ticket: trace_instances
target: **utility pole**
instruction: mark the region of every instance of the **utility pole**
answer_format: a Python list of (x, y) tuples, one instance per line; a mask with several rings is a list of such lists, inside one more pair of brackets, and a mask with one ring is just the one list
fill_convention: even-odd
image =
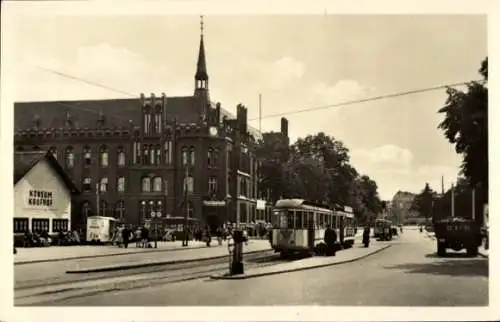
[(263, 95), (259, 94), (259, 132), (262, 133), (262, 96)]
[(452, 183), (451, 190), (451, 217), (453, 218), (455, 215), (455, 201), (454, 190), (454, 186)]
[(185, 168), (184, 185), (184, 220), (185, 218), (184, 227), (184, 239), (182, 244), (183, 248), (188, 246), (189, 237), (188, 226), (188, 204), (189, 200), (188, 187), (189, 167), (189, 164), (186, 164)]
[(100, 190), (99, 183), (96, 183), (96, 202), (97, 216), (100, 216), (100, 194), (99, 196)]
[(238, 104), (237, 109), (237, 119), (234, 126), (233, 145), (231, 160), (231, 209), (233, 214), (236, 214), (236, 228), (233, 234), (234, 245), (233, 258), (230, 274), (233, 275), (244, 273), (243, 257), (243, 232), (240, 228), (240, 216), (237, 209), (238, 205), (237, 190), (238, 185), (237, 182), (241, 156), (241, 132), (245, 127), (243, 123), (247, 121), (242, 119), (244, 106)]
[(476, 213), (475, 206), (475, 187), (473, 187), (472, 190), (472, 220), (475, 221), (476, 214), (475, 211)]

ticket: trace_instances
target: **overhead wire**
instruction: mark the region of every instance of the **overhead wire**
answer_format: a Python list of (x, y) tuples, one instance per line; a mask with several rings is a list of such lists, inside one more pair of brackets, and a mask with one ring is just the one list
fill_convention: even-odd
[[(248, 121), (255, 121), (261, 119), (280, 117), (316, 111), (345, 106), (364, 103), (381, 100), (416, 94), (439, 90), (453, 87), (462, 86), (475, 82), (480, 83), (484, 83), (484, 80), (476, 80), (472, 81), (466, 81), (423, 88), (388, 94), (370, 97), (368, 98), (345, 101), (327, 105), (313, 107), (309, 107), (285, 112), (265, 115), (260, 117), (248, 119)], [(33, 65), (34, 67), (57, 75), (63, 77), (82, 82), (93, 86), (98, 87), (129, 96), (137, 98), (137, 95), (132, 94), (109, 86), (104, 85), (62, 72), (39, 66)], [(76, 108), (91, 113), (97, 114), (98, 112), (94, 110), (85, 108), (74, 104), (71, 104), (70, 101), (58, 102), (58, 103)], [(121, 117), (118, 115), (114, 115), (112, 117)]]

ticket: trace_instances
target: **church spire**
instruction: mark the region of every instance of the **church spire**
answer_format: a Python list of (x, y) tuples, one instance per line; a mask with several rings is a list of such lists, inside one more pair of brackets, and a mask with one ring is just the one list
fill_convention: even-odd
[(200, 16), (200, 31), (201, 29), (200, 39), (199, 52), (197, 64), (197, 68), (195, 76), (195, 95), (208, 91), (208, 79), (209, 79), (206, 66), (205, 52), (204, 43), (204, 36), (203, 31), (204, 29), (203, 16)]

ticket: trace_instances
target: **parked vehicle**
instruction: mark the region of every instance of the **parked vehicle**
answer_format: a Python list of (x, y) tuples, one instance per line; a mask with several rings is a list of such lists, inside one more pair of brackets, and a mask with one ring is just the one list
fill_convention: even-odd
[(118, 220), (112, 217), (96, 216), (91, 216), (87, 218), (87, 233), (86, 240), (88, 243), (95, 244), (108, 243), (112, 242), (112, 238), (118, 224)]
[(393, 236), (391, 229), (392, 222), (388, 220), (384, 219), (375, 219), (374, 237), (380, 240), (383, 240), (388, 241), (392, 239), (392, 234)]
[(479, 247), (481, 243), (481, 236), (480, 229), (474, 220), (457, 217), (451, 217), (436, 221), (434, 225), (437, 243), (437, 256), (446, 256), (446, 249), (452, 249), (455, 251), (459, 251), (466, 248), (468, 256), (477, 256)]

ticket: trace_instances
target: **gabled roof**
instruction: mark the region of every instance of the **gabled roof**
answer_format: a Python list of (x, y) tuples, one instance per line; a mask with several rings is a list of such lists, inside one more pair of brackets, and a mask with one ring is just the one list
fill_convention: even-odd
[(37, 163), (45, 159), (49, 164), (59, 176), (65, 185), (72, 194), (78, 194), (79, 192), (76, 186), (67, 174), (59, 163), (53, 156), (50, 152), (38, 151), (25, 151), (21, 152), (16, 152), (14, 155), (14, 185), (18, 183)]

